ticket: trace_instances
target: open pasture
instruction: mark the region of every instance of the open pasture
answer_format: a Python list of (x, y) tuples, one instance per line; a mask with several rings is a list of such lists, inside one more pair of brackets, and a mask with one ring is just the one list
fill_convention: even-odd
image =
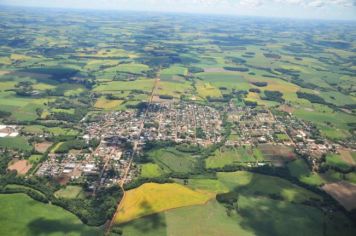
[(138, 79), (140, 80), (130, 81), (115, 81), (111, 82), (101, 83), (98, 87), (94, 88), (94, 91), (98, 92), (113, 91), (117, 91), (136, 90), (140, 90), (148, 92), (152, 91), (152, 89), (154, 85), (154, 80), (152, 79)]
[[(1, 206), (0, 210), (1, 220), (0, 235), (14, 236), (23, 235), (35, 236), (38, 235), (47, 235), (51, 236), (60, 235), (71, 235), (75, 236), (86, 235), (101, 235), (101, 229), (84, 225), (78, 218), (71, 213), (59, 207), (52, 205), (38, 202), (23, 194), (7, 194), (5, 195), (0, 195)], [(21, 211), (17, 210), (20, 205), (21, 207)]]
[(143, 164), (140, 166), (141, 170), (141, 174), (140, 176), (144, 178), (153, 178), (161, 176), (164, 172), (162, 168), (159, 165), (151, 163), (146, 163), (148, 164)]
[(162, 168), (164, 172), (189, 173), (192, 172), (196, 169), (197, 160), (193, 157), (185, 153), (180, 152), (173, 148), (168, 148), (166, 149), (159, 149), (151, 151), (148, 154), (151, 159)]
[(17, 150), (22, 151), (30, 151), (32, 150), (32, 146), (28, 143), (27, 139), (26, 139), (23, 137), (17, 136), (19, 137), (8, 137), (0, 138), (0, 148), (8, 148)]
[(94, 106), (96, 108), (107, 110), (114, 110), (119, 108), (119, 106), (124, 102), (121, 100), (110, 100), (104, 98), (104, 97), (100, 97), (96, 102)]
[(287, 167), (289, 171), (292, 176), (298, 178), (301, 182), (314, 186), (320, 186), (327, 182), (326, 181), (320, 174), (312, 172), (306, 162), (302, 159), (297, 159), (287, 164)]
[[(261, 159), (261, 155), (259, 155), (260, 153), (255, 152), (252, 148), (248, 147), (242, 148), (244, 147), (239, 147), (241, 148), (221, 148), (215, 151), (214, 155), (206, 159), (206, 167), (209, 168), (219, 168), (223, 167), (227, 165), (243, 165), (244, 163), (255, 162), (260, 159)], [(256, 154), (257, 156), (254, 155)]]

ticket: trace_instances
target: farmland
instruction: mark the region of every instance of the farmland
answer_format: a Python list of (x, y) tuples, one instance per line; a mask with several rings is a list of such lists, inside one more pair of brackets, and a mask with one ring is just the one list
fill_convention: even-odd
[[(154, 236), (211, 235), (355, 235), (355, 195), (356, 173), (355, 72), (356, 33), (353, 22), (315, 21), (245, 17), (147, 12), (128, 12), (65, 10), (0, 7), (0, 175), (0, 235), (150, 235)], [(22, 211), (15, 211), (19, 205)]]
[(122, 204), (121, 203), (121, 208), (118, 209), (118, 217), (114, 220), (118, 223), (123, 223), (146, 215), (150, 215), (156, 213), (170, 209), (175, 208), (192, 205), (203, 204), (212, 196), (207, 196), (201, 193), (193, 191), (187, 188), (177, 184), (165, 184), (161, 185), (157, 184), (149, 183), (143, 185), (136, 189), (127, 192)]
[[(40, 234), (53, 235), (60, 235), (64, 233), (72, 235), (81, 235), (84, 233), (87, 235), (98, 235), (101, 229), (92, 227), (85, 226), (80, 220), (70, 213), (58, 207), (44, 204), (33, 200), (24, 194), (15, 194), (11, 195), (0, 195), (2, 206), (0, 210), (2, 215), (1, 219), (2, 225), (0, 232), (3, 235), (36, 235)], [(16, 210), (19, 205), (21, 205), (21, 211)]]

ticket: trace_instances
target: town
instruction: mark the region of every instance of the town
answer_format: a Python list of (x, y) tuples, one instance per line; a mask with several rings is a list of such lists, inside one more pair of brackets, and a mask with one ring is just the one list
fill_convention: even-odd
[[(95, 138), (99, 143), (96, 148), (90, 148), (88, 153), (77, 150), (71, 150), (67, 153), (60, 153), (50, 152), (47, 159), (39, 166), (35, 174), (39, 176), (45, 176), (55, 178), (62, 186), (69, 182), (84, 183), (90, 183), (88, 189), (94, 192), (97, 188), (108, 187), (116, 183), (129, 183), (139, 175), (139, 170), (133, 160), (134, 156), (140, 155), (146, 142), (163, 141), (171, 141), (178, 144), (184, 143), (206, 147), (223, 141), (223, 118), (218, 110), (209, 106), (183, 102), (177, 103), (153, 103), (141, 110), (128, 110), (94, 114), (82, 120), (81, 125), (84, 131), (82, 137), (87, 143)], [(247, 106), (240, 107), (230, 103), (227, 109), (228, 120), (232, 125), (231, 131), (234, 138), (227, 139), (223, 145), (236, 147), (245, 146), (256, 146), (260, 144), (281, 145), (290, 146), (298, 154), (305, 157), (314, 171), (318, 171), (324, 156), (328, 153), (335, 153), (339, 145), (321, 137), (316, 129), (312, 124), (302, 121), (287, 113), (277, 113), (263, 107), (253, 108)], [(3, 126), (1, 128), (2, 135), (17, 136), (21, 130), (19, 126)]]

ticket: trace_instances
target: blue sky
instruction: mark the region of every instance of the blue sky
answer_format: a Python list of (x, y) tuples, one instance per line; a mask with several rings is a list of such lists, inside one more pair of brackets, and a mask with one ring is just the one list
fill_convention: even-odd
[(67, 8), (109, 9), (127, 10), (185, 12), (224, 14), (263, 16), (302, 18), (344, 19), (348, 19), (356, 20), (356, 0), (0, 0), (0, 4), (26, 6), (33, 6)]

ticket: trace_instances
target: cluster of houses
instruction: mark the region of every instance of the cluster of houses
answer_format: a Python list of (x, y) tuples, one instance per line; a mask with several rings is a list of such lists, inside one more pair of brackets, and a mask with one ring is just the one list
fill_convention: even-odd
[(318, 171), (321, 163), (324, 161), (322, 157), (329, 153), (335, 153), (336, 151), (337, 144), (321, 136), (319, 132), (316, 127), (312, 124), (301, 120), (290, 114), (282, 116), (278, 116), (277, 119), (285, 125), (287, 133), (293, 142), (295, 146), (295, 151), (299, 154), (307, 158), (308, 161), (312, 167), (313, 170)]
[(132, 111), (121, 111), (103, 114), (94, 121), (84, 123), (84, 127), (86, 131), (85, 138), (114, 138), (118, 142), (131, 142), (138, 139), (141, 145), (148, 141), (173, 141), (179, 143), (188, 143), (197, 144), (205, 146), (222, 141), (221, 131), (222, 129), (222, 123), (221, 114), (215, 109), (208, 106), (184, 103), (175, 104), (152, 104), (145, 110), (139, 113)]
[(205, 146), (220, 142), (222, 138), (221, 134), (222, 124), (221, 114), (215, 109), (211, 107), (202, 105), (181, 102), (176, 104), (170, 103), (154, 104), (148, 108), (148, 110), (145, 121), (145, 125), (140, 138), (145, 141), (161, 140), (166, 141), (173, 141), (177, 143), (188, 143)]
[[(71, 181), (83, 183), (87, 182), (89, 190), (95, 191), (98, 188), (111, 186), (119, 181), (123, 176), (128, 165), (128, 161), (129, 153), (123, 153), (121, 147), (113, 145), (110, 141), (107, 142), (103, 140), (93, 152), (89, 153), (82, 153), (79, 151), (71, 152), (62, 154), (50, 153), (47, 160), (42, 163), (36, 172), (36, 176), (43, 176), (50, 177), (57, 180), (59, 183), (64, 185)], [(131, 168), (130, 173), (126, 181), (129, 182), (138, 174), (136, 168)]]
[(322, 157), (328, 153), (332, 153), (336, 152), (336, 144), (322, 137), (318, 132), (314, 125), (310, 123), (302, 121), (291, 114), (279, 113), (273, 114), (270, 110), (263, 108), (237, 107), (230, 103), (228, 110), (228, 120), (233, 123), (232, 132), (235, 138), (227, 140), (226, 145), (229, 146), (256, 145), (263, 143), (267, 143), (275, 145), (282, 145), (292, 146), (298, 154), (305, 156), (311, 165), (314, 171), (318, 171), (320, 165), (323, 161)]
[(235, 136), (235, 138), (227, 141), (226, 145), (231, 146), (256, 145), (259, 143), (270, 143), (275, 144), (282, 143), (288, 145), (292, 145), (292, 141), (288, 138), (281, 140), (279, 137), (283, 136), (288, 137), (283, 123), (276, 120), (274, 116), (270, 110), (264, 109), (255, 109), (248, 107), (237, 107), (231, 104), (230, 105), (228, 111), (228, 120), (233, 123), (232, 132)]

